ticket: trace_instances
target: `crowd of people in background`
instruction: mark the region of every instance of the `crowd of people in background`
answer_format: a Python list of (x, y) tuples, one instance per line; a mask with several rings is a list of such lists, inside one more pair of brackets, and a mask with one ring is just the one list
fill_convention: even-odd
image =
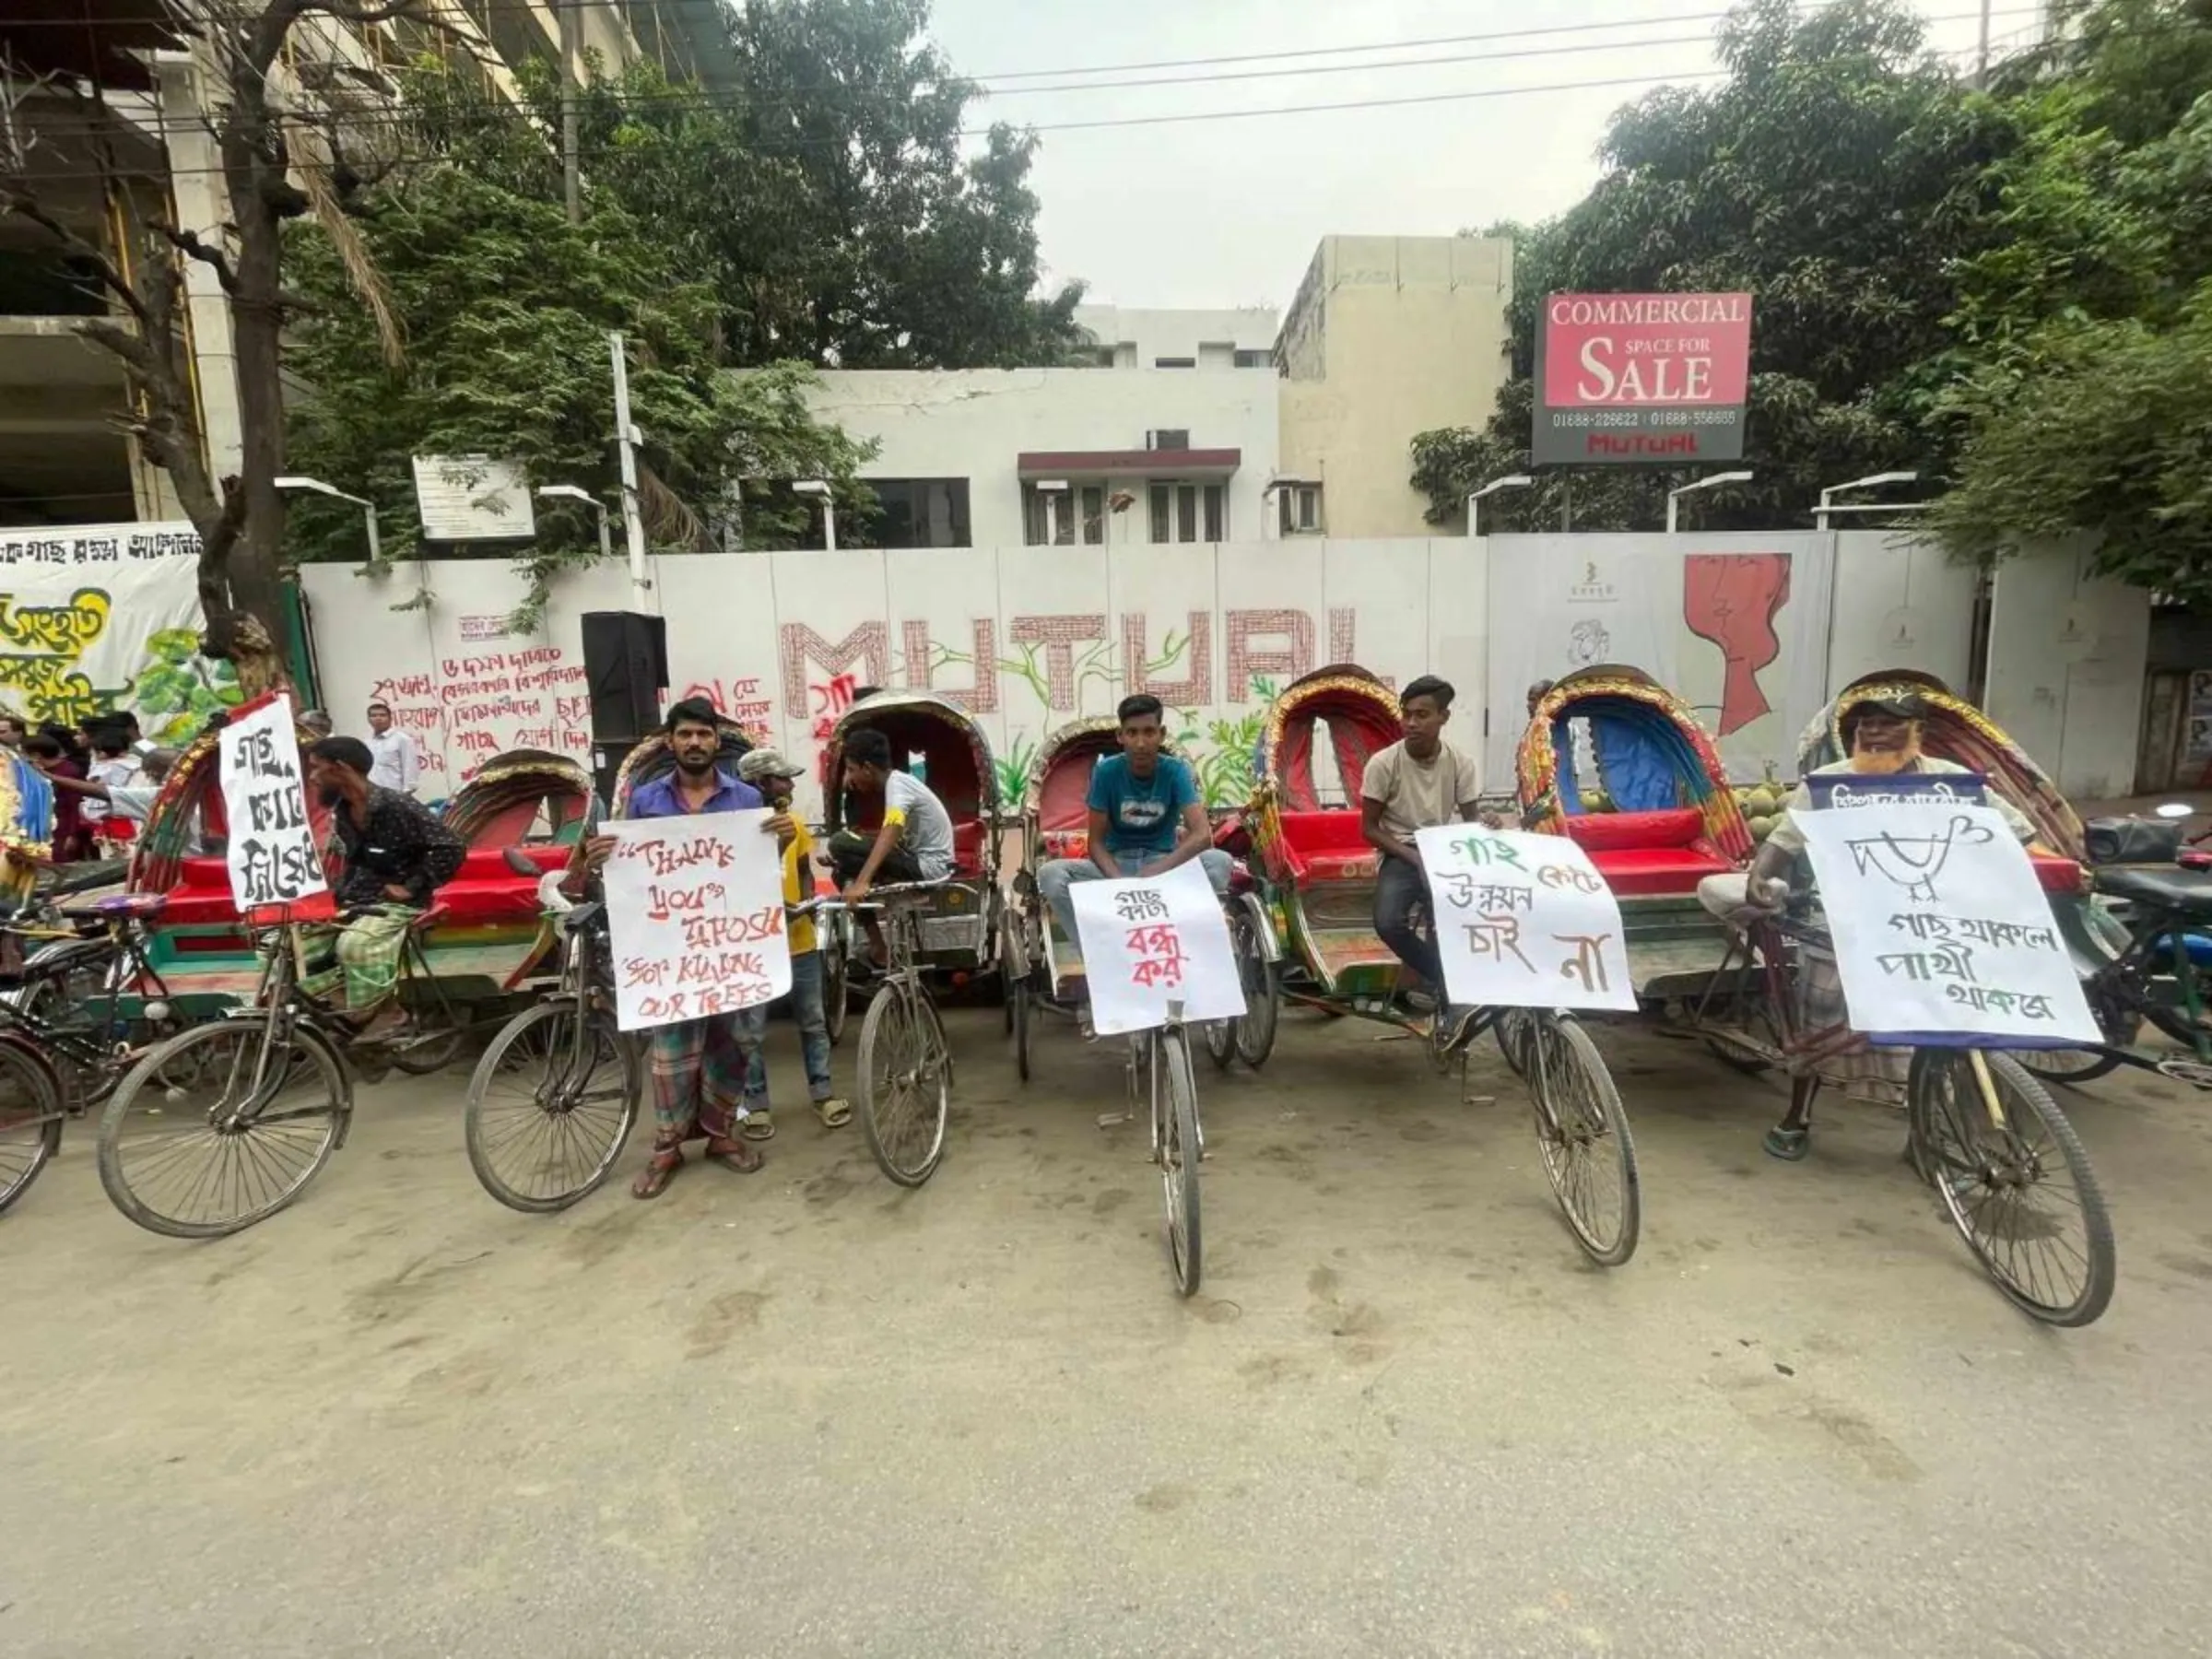
[[(36, 767), (54, 788), (52, 861), (59, 865), (124, 856), (179, 755), (145, 736), (136, 715), (126, 711), (94, 715), (74, 726), (54, 722), (33, 724), (18, 713), (0, 709), (0, 749), (15, 751)], [(373, 761), (372, 783), (412, 795), (423, 771), (420, 750), (412, 735), (395, 728), (389, 706), (376, 701), (364, 711), (371, 735), (364, 743)], [(335, 727), (329, 713), (312, 709), (300, 715), (300, 724), (313, 740), (331, 736)]]

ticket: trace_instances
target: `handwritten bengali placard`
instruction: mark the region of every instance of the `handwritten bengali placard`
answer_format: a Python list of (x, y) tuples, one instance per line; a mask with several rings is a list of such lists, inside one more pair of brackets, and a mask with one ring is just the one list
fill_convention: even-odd
[(2027, 853), (1994, 808), (1936, 802), (1901, 803), (1798, 816), (1828, 920), (1853, 1028), (1870, 1034), (1980, 1036), (2082, 1042), (2101, 1041), (2069, 954)]
[(618, 1025), (627, 1031), (701, 1018), (769, 1002), (790, 989), (791, 969), (783, 905), (782, 859), (766, 811), (753, 810), (618, 821), (604, 827), (618, 841), (605, 868), (604, 885), (612, 936)]
[(1429, 881), (1437, 944), (1453, 1003), (1485, 1006), (1635, 1009), (1619, 904), (1584, 851), (1569, 838), (1462, 825), (1422, 828), (1416, 837)]
[(1226, 921), (1204, 868), (1194, 862), (1155, 876), (1076, 884), (1069, 892), (1085, 966), (1094, 1030), (1104, 1036), (1157, 1028), (1167, 1023), (1170, 1002), (1180, 1002), (1185, 1022), (1234, 1018), (1247, 1011)]
[(233, 713), (219, 734), (218, 768), (228, 836), (224, 857), (233, 901), (250, 920), (272, 921), (331, 915), (334, 909), (316, 838), (310, 822), (302, 761), (298, 747), (289, 700), (281, 694), (273, 694)]

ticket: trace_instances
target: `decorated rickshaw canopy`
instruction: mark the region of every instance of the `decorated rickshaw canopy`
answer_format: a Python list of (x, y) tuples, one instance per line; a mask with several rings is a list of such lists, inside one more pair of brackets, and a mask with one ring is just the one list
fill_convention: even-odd
[(1575, 772), (1572, 724), (1584, 721), (1599, 778), (1616, 810), (1626, 814), (1697, 806), (1713, 845), (1731, 859), (1748, 859), (1755, 845), (1712, 740), (1689, 706), (1640, 669), (1619, 664), (1582, 669), (1555, 683), (1538, 702), (1516, 754), (1516, 778), (1520, 801), (1530, 827), (1557, 833), (1587, 810)]
[(841, 771), (846, 745), (859, 730), (880, 731), (889, 745), (894, 767), (903, 768), (912, 754), (924, 757), (925, 782), (956, 823), (995, 815), (999, 806), (997, 778), (987, 740), (980, 725), (962, 709), (940, 694), (918, 690), (888, 690), (875, 693), (853, 704), (836, 723), (827, 746), (824, 791), (826, 825), (832, 833), (846, 827)]
[(470, 846), (499, 847), (519, 843), (542, 823), (546, 836), (558, 842), (572, 841), (580, 835), (593, 810), (593, 780), (583, 766), (571, 758), (546, 750), (524, 748), (497, 754), (449, 800), (443, 813), (446, 823)]
[(1322, 789), (1314, 771), (1316, 730), (1325, 728), (1347, 799), (1343, 805), (1356, 805), (1367, 765), (1374, 755), (1404, 736), (1398, 696), (1376, 676), (1356, 665), (1339, 664), (1320, 668), (1286, 686), (1270, 705), (1262, 723), (1254, 755), (1253, 772), (1258, 788), (1272, 794), (1286, 811), (1324, 810)]
[[(675, 766), (675, 757), (665, 732), (645, 737), (632, 747), (618, 771), (614, 789), (614, 813), (617, 818), (624, 817), (631, 795), (637, 786), (667, 774)], [(755, 746), (743, 729), (735, 723), (718, 718), (719, 741), (717, 769), (735, 777), (738, 760)]]

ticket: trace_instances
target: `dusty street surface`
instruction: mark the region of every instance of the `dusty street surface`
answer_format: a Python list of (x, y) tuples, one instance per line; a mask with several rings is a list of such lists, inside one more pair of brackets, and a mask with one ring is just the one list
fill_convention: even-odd
[[(881, 1181), (854, 1128), (826, 1135), (794, 1112), (755, 1178), (692, 1165), (655, 1205), (611, 1186), (562, 1217), (512, 1215), (476, 1188), (461, 1147), (462, 1072), (368, 1090), (350, 1143), (294, 1210), (236, 1240), (194, 1246), (137, 1231), (105, 1205), (86, 1124), (0, 1232), (7, 1265), (0, 1465), (0, 1652), (11, 1655), (532, 1655), (800, 1653), (2172, 1654), (2206, 1652), (2212, 1460), (2212, 1105), (2124, 1075), (2062, 1099), (2086, 1136), (2116, 1214), (2122, 1277), (2111, 1313), (2088, 1332), (2046, 1332), (2005, 1305), (1898, 1161), (1901, 1123), (1859, 1109), (1831, 1112), (1812, 1161), (1792, 1168), (1758, 1150), (1776, 1094), (1681, 1044), (1602, 1031), (1639, 1133), (1647, 1208), (1640, 1255), (1613, 1274), (1586, 1269), (1553, 1211), (1516, 1089), (1486, 1044), (1473, 1078), (1497, 1103), (1462, 1106), (1413, 1049), (1366, 1026), (1290, 1018), (1266, 1073), (1199, 1077), (1209, 1136), (1206, 1287), (1187, 1305), (1171, 1295), (1141, 1129), (1098, 1127), (1120, 1098), (1119, 1051), (1047, 1026), (1037, 1082), (1018, 1089), (990, 1010), (953, 1020), (963, 1067), (950, 1155), (929, 1187), (906, 1194)], [(797, 1077), (789, 1027), (777, 1027), (777, 1084)]]

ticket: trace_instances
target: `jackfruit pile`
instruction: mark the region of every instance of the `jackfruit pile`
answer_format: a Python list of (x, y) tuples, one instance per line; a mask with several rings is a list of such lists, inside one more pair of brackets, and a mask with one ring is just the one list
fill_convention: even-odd
[(1791, 792), (1777, 777), (1773, 765), (1770, 762), (1765, 768), (1763, 779), (1756, 784), (1734, 786), (1733, 792), (1755, 843), (1763, 843), (1783, 814)]

